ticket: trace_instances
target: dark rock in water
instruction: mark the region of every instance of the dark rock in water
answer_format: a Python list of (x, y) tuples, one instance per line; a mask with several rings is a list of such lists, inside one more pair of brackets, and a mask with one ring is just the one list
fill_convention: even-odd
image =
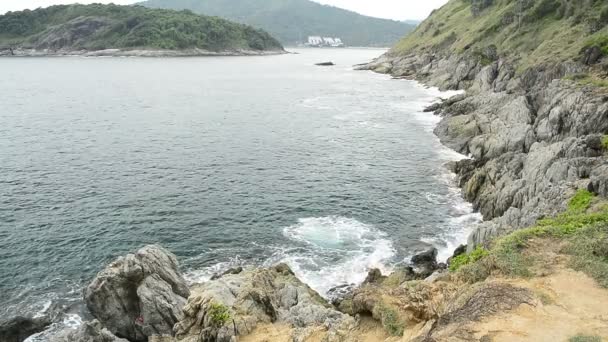
[(317, 63), (314, 65), (318, 66), (332, 66), (336, 65), (334, 63), (330, 61), (331, 62), (327, 62)]
[(466, 253), (467, 249), (467, 245), (465, 245), (463, 244), (456, 248), (453, 253), (452, 258), (459, 256)]
[(56, 336), (51, 338), (49, 342), (128, 342), (128, 340), (121, 338), (119, 338), (112, 334), (108, 329), (104, 328), (100, 322), (96, 320), (89, 322), (85, 322), (76, 330), (69, 329)]
[(49, 317), (32, 318), (22, 317), (16, 317), (0, 323), (0, 341), (5, 342), (21, 342), (32, 335), (42, 331), (52, 323)]
[(436, 248), (432, 248), (428, 250), (415, 255), (411, 259), (412, 264), (415, 266), (420, 266), (428, 264), (432, 264), (436, 265), (436, 259), (438, 252)]
[(211, 280), (215, 280), (219, 279), (225, 275), (232, 274), (238, 274), (242, 272), (243, 270), (243, 268), (239, 266), (240, 267), (232, 268), (231, 268), (220, 274), (216, 274), (211, 277)]
[(386, 279), (386, 277), (382, 275), (381, 271), (376, 268), (374, 268), (369, 271), (367, 276), (363, 283), (364, 284), (372, 284), (377, 283), (385, 279)]
[(419, 277), (425, 278), (431, 275), (437, 268), (437, 260), (436, 260), (438, 252), (436, 248), (431, 248), (431, 249), (413, 256), (411, 260), (416, 272)]
[(173, 254), (159, 246), (146, 246), (135, 253), (120, 257), (99, 273), (93, 281), (85, 290), (85, 302), (91, 313), (111, 332), (119, 337), (127, 338), (131, 341), (147, 341), (149, 336), (162, 335), (172, 335), (174, 326), (182, 316), (182, 309), (190, 292), (186, 283), (179, 270), (176, 258)]
[(341, 302), (348, 298), (352, 297), (352, 294), (356, 287), (354, 284), (344, 284), (330, 289), (328, 292), (328, 298), (331, 304), (337, 307), (339, 306)]

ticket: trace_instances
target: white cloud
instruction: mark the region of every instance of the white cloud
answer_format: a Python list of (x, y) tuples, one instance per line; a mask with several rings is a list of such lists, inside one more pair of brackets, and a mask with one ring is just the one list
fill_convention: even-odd
[[(318, 2), (348, 9), (363, 14), (371, 16), (400, 20), (409, 19), (423, 19), (427, 17), (433, 9), (437, 8), (446, 3), (448, 0), (376, 0), (372, 1), (368, 0), (314, 0)], [(71, 3), (105, 3), (128, 4), (136, 2), (136, 0), (113, 0), (109, 1), (99, 0), (0, 0), (0, 13), (4, 13), (8, 11), (14, 11), (26, 9), (34, 9), (40, 7), (46, 7), (51, 5)]]

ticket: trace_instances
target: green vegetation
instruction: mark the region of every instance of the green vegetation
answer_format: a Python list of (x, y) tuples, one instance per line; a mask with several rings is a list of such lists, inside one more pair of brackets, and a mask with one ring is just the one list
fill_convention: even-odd
[(404, 323), (400, 320), (399, 316), (395, 310), (384, 305), (379, 305), (374, 308), (375, 311), (374, 316), (379, 318), (383, 326), (387, 332), (394, 336), (402, 336), (405, 328)]
[(601, 142), (604, 149), (604, 150), (608, 150), (608, 135), (604, 135), (602, 138)]
[(306, 0), (158, 0), (148, 0), (140, 4), (150, 7), (182, 10), (187, 9), (201, 14), (217, 16), (257, 27), (266, 30), (285, 44), (294, 44), (300, 42), (305, 42), (310, 35), (321, 36), (340, 37), (348, 46), (391, 46), (407, 33), (414, 29), (415, 25), (397, 21), (367, 17), (353, 12), (329, 6)]
[(488, 255), (490, 253), (486, 249), (478, 245), (475, 250), (469, 254), (465, 253), (457, 256), (452, 259), (450, 263), (450, 268), (449, 266), (450, 271), (456, 271), (463, 266), (477, 261)]
[(226, 323), (231, 319), (229, 308), (222, 304), (216, 303), (212, 303), (209, 310), (209, 314), (213, 323), (217, 326), (222, 326)]
[[(608, 52), (608, 2), (600, 0), (578, 1), (545, 0), (450, 0), (447, 4), (437, 10), (412, 33), (400, 41), (390, 53), (403, 54), (414, 52), (440, 52), (445, 54), (462, 53), (476, 55), (490, 47), (495, 47), (498, 55), (517, 61), (518, 71), (522, 72), (530, 67), (575, 59), (579, 60), (587, 47), (599, 46), (604, 53)], [(481, 55), (483, 64), (491, 61), (487, 55)]]
[(568, 341), (571, 342), (602, 342), (602, 338), (598, 336), (576, 335), (578, 336), (571, 337)]
[(568, 203), (568, 210), (571, 212), (577, 212), (586, 211), (589, 207), (595, 195), (586, 189), (579, 189), (574, 196)]
[(10, 12), (0, 17), (0, 44), (19, 47), (59, 49), (64, 48), (97, 50), (111, 48), (124, 48), (182, 49), (197, 48), (212, 51), (220, 51), (241, 49), (256, 50), (281, 49), (281, 45), (266, 32), (218, 18), (198, 15), (188, 11), (177, 11), (150, 9), (140, 6), (94, 5), (60, 5), (32, 11)]
[(583, 271), (595, 279), (601, 286), (608, 287), (608, 204), (594, 204), (596, 196), (586, 190), (579, 190), (570, 201), (566, 212), (554, 218), (539, 220), (536, 226), (514, 232), (494, 241), (490, 250), (474, 261), (461, 262), (456, 268), (459, 275), (465, 280), (471, 282), (482, 281), (495, 272), (508, 276), (514, 276), (527, 277), (533, 275), (531, 268), (537, 260), (530, 253), (526, 253), (526, 249), (532, 240), (540, 238), (564, 242), (564, 248), (560, 251), (571, 256), (570, 266), (577, 270)]

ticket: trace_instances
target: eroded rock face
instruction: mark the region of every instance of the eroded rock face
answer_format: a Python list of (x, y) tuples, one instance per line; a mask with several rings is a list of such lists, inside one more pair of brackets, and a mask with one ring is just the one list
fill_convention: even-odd
[[(565, 210), (568, 201), (578, 188), (587, 188), (603, 197), (607, 194), (608, 162), (600, 139), (608, 130), (608, 97), (590, 87), (583, 87), (563, 77), (587, 71), (583, 63), (567, 62), (556, 65), (534, 67), (517, 75), (510, 61), (499, 59), (488, 65), (483, 65), (478, 59), (462, 54), (443, 55), (427, 53), (394, 56), (388, 53), (362, 69), (391, 73), (394, 76), (412, 78), (442, 89), (465, 89), (465, 93), (428, 108), (443, 118), (434, 131), (443, 143), (455, 150), (473, 158), (450, 165), (456, 173), (465, 198), (483, 215), (485, 222), (479, 225), (469, 237), (468, 245), (469, 251), (479, 244), (486, 244), (497, 236), (532, 225), (540, 218), (555, 215)], [(594, 60), (593, 51), (589, 51), (589, 64)]]
[(135, 253), (120, 257), (99, 273), (93, 281), (85, 290), (85, 301), (91, 313), (111, 332), (119, 337), (128, 339), (132, 341), (147, 341), (149, 336), (160, 335), (173, 335), (173, 327), (181, 317), (183, 307), (190, 292), (185, 281), (180, 272), (176, 258), (173, 254), (159, 246), (146, 246)]
[[(294, 327), (293, 340), (302, 340), (316, 328), (323, 329), (327, 336), (341, 336), (354, 327), (355, 322), (353, 318), (336, 310), (311, 289), (296, 278), (287, 265), (280, 265), (267, 269), (257, 269), (245, 271), (235, 274), (227, 274), (216, 280), (194, 286), (187, 304), (184, 308), (184, 317), (175, 327), (178, 340), (187, 342), (212, 341), (233, 341), (236, 337), (251, 333), (257, 325), (264, 323), (283, 323)], [(227, 315), (221, 315), (222, 312), (227, 312)]]

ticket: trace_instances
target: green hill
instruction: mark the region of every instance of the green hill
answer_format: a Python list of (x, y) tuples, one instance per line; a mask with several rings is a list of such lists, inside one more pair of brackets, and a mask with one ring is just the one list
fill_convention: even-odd
[(534, 66), (571, 60), (583, 61), (591, 49), (603, 55), (608, 54), (608, 1), (602, 0), (451, 0), (444, 6), (437, 10), (412, 33), (400, 41), (389, 54), (393, 55), (424, 52), (471, 54), (489, 62), (499, 56), (515, 62), (521, 70)]
[(282, 50), (281, 44), (267, 33), (261, 30), (215, 17), (201, 16), (188, 11), (176, 11), (146, 8), (142, 6), (94, 5), (61, 5), (30, 11), (10, 12), (0, 17), (0, 46), (9, 46), (15, 49), (86, 50), (121, 49), (153, 49), (172, 50), (199, 49), (213, 52), (247, 50)]
[(218, 16), (246, 24), (266, 30), (285, 44), (293, 44), (306, 41), (309, 35), (339, 37), (349, 46), (391, 46), (405, 34), (414, 29), (415, 25), (396, 21), (369, 17), (334, 7), (322, 5), (312, 1), (304, 0), (148, 0), (140, 4), (153, 8), (187, 9), (203, 14)]

